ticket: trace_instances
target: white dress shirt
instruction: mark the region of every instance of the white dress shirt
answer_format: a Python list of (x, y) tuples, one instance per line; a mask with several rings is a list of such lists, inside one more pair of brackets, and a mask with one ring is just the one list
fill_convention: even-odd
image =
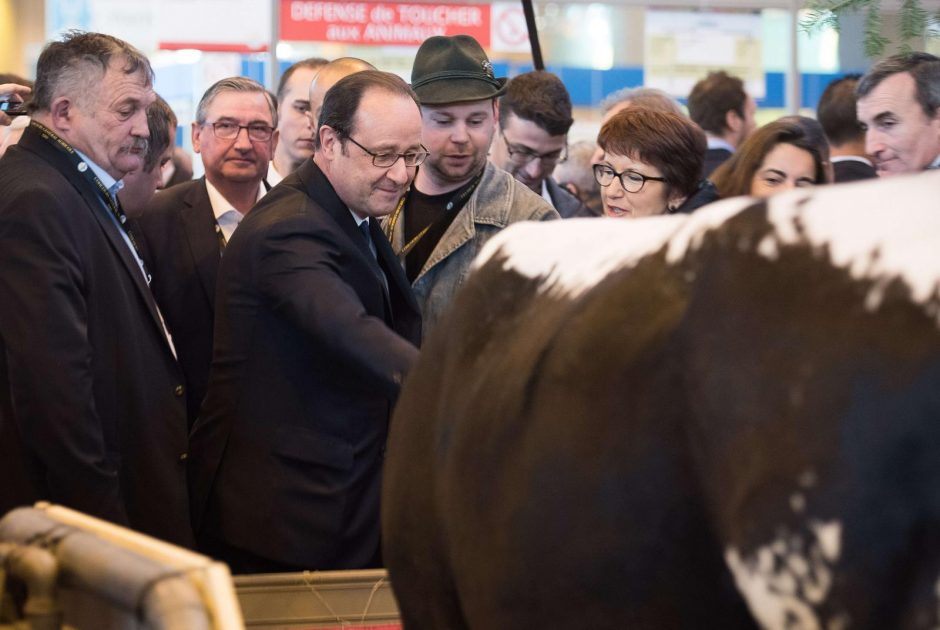
[[(76, 148), (76, 152), (103, 184), (114, 201), (117, 205), (117, 194), (124, 186), (123, 181), (115, 180), (112, 176)], [(145, 268), (144, 263), (130, 239), (126, 229), (120, 225), (112, 210), (106, 207), (106, 214), (117, 227), (128, 249), (134, 258), (146, 283), (149, 287), (151, 279)], [(157, 311), (163, 331), (175, 359), (176, 357), (176, 350), (155, 298), (153, 302)], [(101, 205), (106, 205), (103, 199)]]
[(284, 175), (280, 174), (276, 168), (273, 161), (269, 162), (269, 167), (265, 179), (270, 187), (274, 187), (284, 179)]
[[(223, 195), (206, 179), (205, 181), (209, 198), (217, 225), (221, 230), (227, 244), (231, 238), (242, 219), (244, 215), (234, 208), (233, 204), (227, 201)], [(257, 199), (259, 200), (264, 196), (266, 189), (260, 182)]]

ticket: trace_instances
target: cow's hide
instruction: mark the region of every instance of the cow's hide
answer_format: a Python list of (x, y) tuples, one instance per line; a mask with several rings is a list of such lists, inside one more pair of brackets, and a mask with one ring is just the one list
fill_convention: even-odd
[(940, 301), (940, 175), (929, 175), (791, 193), (764, 203), (733, 199), (693, 215), (631, 221), (593, 220), (517, 225), (491, 241), (445, 322), (435, 329), (404, 389), (391, 428), (383, 502), (385, 557), (407, 629), (477, 628), (930, 628), (940, 626)]

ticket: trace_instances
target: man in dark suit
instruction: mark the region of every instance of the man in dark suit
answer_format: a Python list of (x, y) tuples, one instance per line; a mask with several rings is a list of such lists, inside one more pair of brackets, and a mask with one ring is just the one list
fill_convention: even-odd
[(839, 183), (873, 178), (877, 176), (874, 166), (865, 152), (865, 129), (858, 120), (855, 90), (861, 75), (854, 74), (832, 81), (824, 90), (817, 107), (817, 119), (824, 131), (829, 144), (835, 182)]
[(416, 358), (421, 326), (419, 311), (401, 267), (375, 220), (394, 211), (427, 153), (421, 144), (421, 117), (414, 93), (397, 75), (366, 70), (341, 79), (327, 94), (322, 108), (314, 156), (269, 193), (243, 221), (223, 256), (218, 283), (214, 353), (207, 396), (191, 437), (191, 486), (197, 533), (203, 550), (227, 561), (236, 573), (299, 570), (353, 569), (380, 566), (379, 519), (380, 477), (390, 414), (404, 376)]
[(688, 99), (689, 116), (706, 134), (708, 144), (703, 171), (703, 177), (707, 177), (719, 166), (726, 161), (756, 127), (755, 114), (757, 109), (755, 101), (745, 90), (743, 81), (722, 71), (710, 73), (694, 85)]
[(548, 201), (558, 212), (562, 218), (585, 217), (595, 216), (580, 200), (553, 179), (552, 173), (556, 165), (567, 156), (567, 134), (573, 122), (571, 101), (567, 90), (558, 76), (546, 71), (533, 71), (517, 75), (508, 82), (505, 93), (499, 97), (499, 132), (494, 139), (490, 156), (491, 161)]
[(74, 33), (45, 47), (38, 62), (31, 124), (0, 164), (0, 349), (0, 512), (39, 500), (50, 500), (182, 545), (192, 545), (185, 471), (187, 440), (184, 389), (174, 352), (147, 284), (148, 274), (124, 225), (125, 216), (115, 196), (123, 175), (142, 166), (148, 135), (146, 108), (154, 99), (151, 65), (138, 51), (119, 39), (95, 33)]
[(139, 219), (136, 227), (147, 264), (153, 275), (152, 288), (174, 341), (186, 379), (189, 423), (194, 422), (206, 390), (212, 353), (215, 287), (221, 253), (242, 218), (265, 193), (264, 178), (273, 151), (272, 133), (277, 124), (276, 106), (262, 85), (243, 76), (219, 80), (205, 92), (198, 106), (192, 129), (193, 148), (202, 158), (206, 177), (178, 185), (157, 194)]

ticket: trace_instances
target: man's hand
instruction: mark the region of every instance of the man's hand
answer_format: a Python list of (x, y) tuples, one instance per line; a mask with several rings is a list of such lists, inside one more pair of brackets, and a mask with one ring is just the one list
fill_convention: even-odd
[[(10, 83), (0, 84), (0, 101), (6, 101), (23, 102), (23, 97), (31, 93), (31, 88), (22, 85)], [(0, 111), (0, 125), (10, 125), (13, 118)]]

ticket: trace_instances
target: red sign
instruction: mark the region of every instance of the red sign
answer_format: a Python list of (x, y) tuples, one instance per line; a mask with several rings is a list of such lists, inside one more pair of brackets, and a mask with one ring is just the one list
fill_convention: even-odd
[(464, 34), (473, 36), (484, 48), (490, 45), (490, 5), (420, 4), (377, 2), (337, 2), (306, 0), (281, 0), (280, 34), (281, 40), (333, 42), (367, 45), (396, 45), (417, 46), (430, 36)]

